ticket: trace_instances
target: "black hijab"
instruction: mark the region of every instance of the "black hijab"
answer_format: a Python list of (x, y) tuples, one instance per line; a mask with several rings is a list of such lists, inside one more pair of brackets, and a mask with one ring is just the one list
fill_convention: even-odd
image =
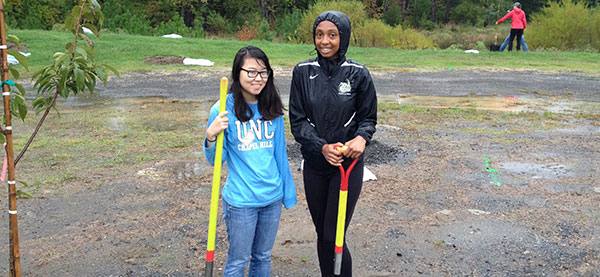
[(313, 25), (313, 43), (315, 43), (315, 36), (317, 25), (323, 21), (329, 21), (335, 24), (338, 29), (340, 37), (340, 47), (338, 51), (338, 57), (334, 59), (329, 59), (322, 57), (320, 53), (317, 50), (318, 57), (318, 61), (324, 72), (330, 76), (334, 75), (337, 71), (342, 63), (346, 61), (346, 57), (345, 55), (349, 46), (351, 30), (351, 24), (349, 19), (346, 14), (338, 11), (325, 11), (318, 16)]

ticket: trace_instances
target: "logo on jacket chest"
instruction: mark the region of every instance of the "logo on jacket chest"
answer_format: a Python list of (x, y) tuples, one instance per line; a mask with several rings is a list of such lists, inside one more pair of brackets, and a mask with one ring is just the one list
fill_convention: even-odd
[(348, 79), (344, 82), (340, 82), (338, 86), (338, 95), (351, 95), (350, 93), (352, 89), (351, 84), (349, 79)]

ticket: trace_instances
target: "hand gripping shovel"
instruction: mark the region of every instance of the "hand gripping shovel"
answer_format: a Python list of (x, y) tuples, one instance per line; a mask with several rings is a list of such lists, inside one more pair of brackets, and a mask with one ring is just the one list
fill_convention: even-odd
[[(343, 250), (345, 222), (347, 204), (348, 190), (348, 180), (351, 172), (359, 159), (355, 159), (351, 164), (345, 172), (343, 165), (339, 166), (341, 177), (341, 182), (339, 196), (338, 209), (337, 224), (335, 242), (335, 250), (334, 273), (336, 275), (340, 275), (341, 273), (342, 254)], [(343, 152), (346, 150), (342, 147), (338, 147), (338, 151)]]
[[(216, 151), (214, 165), (211, 196), (210, 207), (209, 221), (208, 236), (206, 258), (205, 277), (212, 277), (216, 232), (216, 228), (219, 202), (220, 181), (222, 162), (223, 138), (223, 131), (217, 135), (216, 147)], [(220, 81), (220, 91), (219, 114), (225, 111), (226, 103), (226, 98), (228, 83), (228, 79), (224, 76)]]

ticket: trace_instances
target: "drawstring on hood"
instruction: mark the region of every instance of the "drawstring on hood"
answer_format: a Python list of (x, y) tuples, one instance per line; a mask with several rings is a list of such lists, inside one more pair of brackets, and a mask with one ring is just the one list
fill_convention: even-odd
[(338, 29), (340, 37), (340, 47), (338, 51), (338, 59), (329, 59), (322, 57), (320, 53), (317, 50), (318, 58), (318, 62), (326, 73), (331, 77), (336, 72), (339, 67), (346, 59), (345, 55), (349, 46), (351, 30), (351, 24), (347, 15), (338, 11), (325, 11), (318, 16), (313, 25), (313, 44), (315, 44), (316, 27), (323, 21), (329, 21), (335, 24)]

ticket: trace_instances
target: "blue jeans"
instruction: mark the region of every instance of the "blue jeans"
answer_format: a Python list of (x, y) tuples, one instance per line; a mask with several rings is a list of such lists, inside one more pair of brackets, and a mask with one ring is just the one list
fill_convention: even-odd
[(275, 241), (281, 214), (282, 201), (280, 200), (274, 203), (264, 207), (235, 207), (230, 205), (223, 199), (223, 215), (226, 223), (229, 245), (228, 255), (223, 276), (244, 276), (246, 267), (250, 261), (248, 276), (270, 276), (271, 266), (271, 251)]
[[(500, 52), (504, 51), (504, 50), (510, 42), (510, 32), (509, 34), (506, 38), (502, 45), (501, 45), (499, 50)], [(525, 35), (521, 36), (521, 42), (522, 50), (524, 51), (528, 51), (528, 47), (526, 43), (525, 42), (524, 36)]]

